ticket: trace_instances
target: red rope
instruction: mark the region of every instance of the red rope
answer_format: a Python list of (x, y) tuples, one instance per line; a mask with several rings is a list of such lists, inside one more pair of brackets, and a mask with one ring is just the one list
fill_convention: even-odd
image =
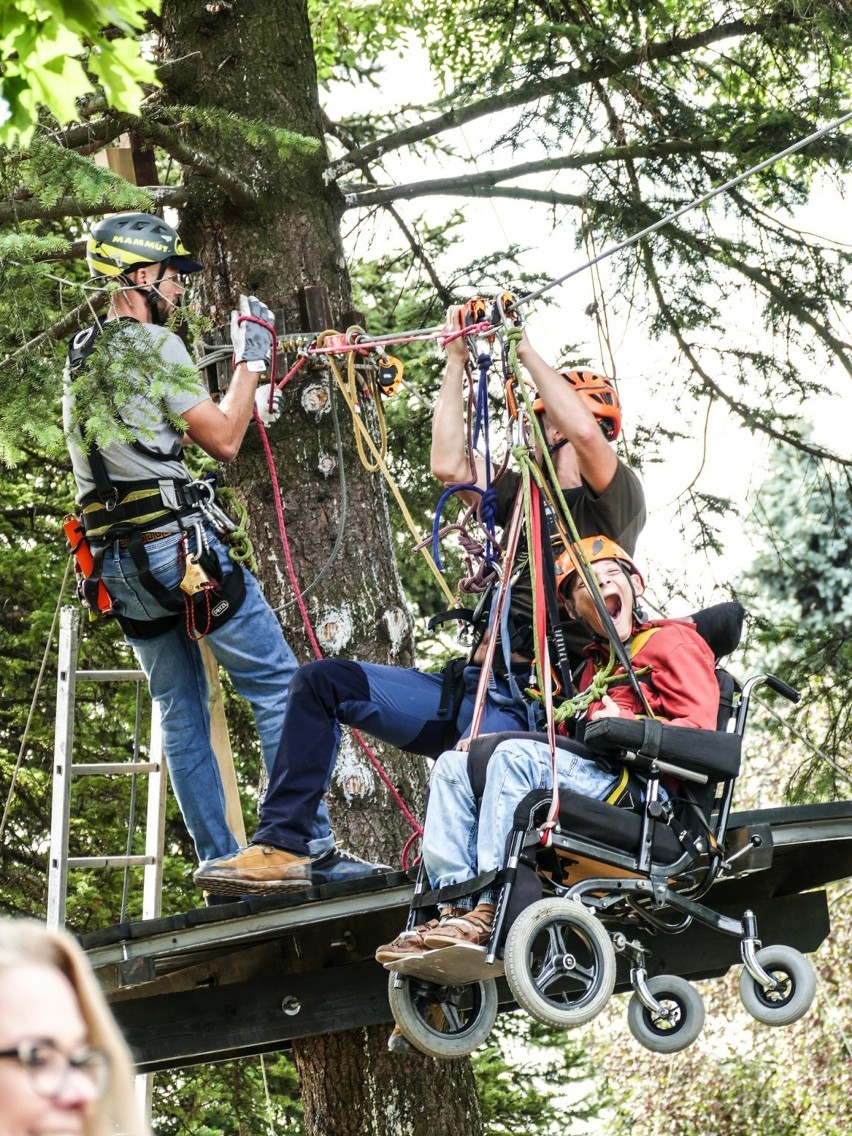
[(350, 352), (365, 352), (371, 348), (379, 349), (385, 346), (437, 340), (441, 346), (461, 336), (484, 335), (497, 331), (497, 326), (484, 321), (455, 331), (449, 332), (442, 328), (426, 334), (392, 337), (384, 337), (380, 339), (360, 338), (355, 342), (348, 344), (337, 344), (327, 347), (313, 345), (306, 349), (307, 355), (324, 354), (338, 354)]
[[(269, 471), (285, 562), (288, 575), (315, 658), (321, 659), (323, 655), (315, 634), (298, 582), (288, 539), (279, 482), (267, 433), (256, 411), (254, 415), (259, 429)], [(406, 844), (401, 855), (401, 863), (407, 868), (406, 858), (412, 841), (422, 835), (422, 826), (408, 807), (379, 760), (357, 729), (352, 729), (352, 733), (402, 813), (414, 831), (412, 836)]]

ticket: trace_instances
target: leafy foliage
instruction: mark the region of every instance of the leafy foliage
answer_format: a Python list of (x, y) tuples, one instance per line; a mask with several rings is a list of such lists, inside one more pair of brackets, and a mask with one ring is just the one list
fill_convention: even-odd
[[(242, 282), (234, 275), (228, 229), (239, 217), (246, 239), (268, 242), (266, 219), (300, 201), (291, 239), (302, 256), (309, 201), (360, 219), (385, 209), (403, 234), (399, 250), (351, 267), (371, 332), (436, 325), (448, 300), (514, 286), (521, 295), (545, 282), (520, 273), (515, 245), (495, 235), (493, 252), (464, 246), (467, 197), (505, 196), (551, 212), (555, 238), (593, 253), (647, 227), (846, 110), (852, 85), (848, 46), (852, 15), (844, 0), (687, 0), (494, 3), (480, 19), (462, 4), (311, 2), (318, 77), (391, 96), (375, 114), (347, 105), (340, 122), (325, 122), (332, 160), (322, 180), (320, 141), (283, 128), (291, 104), (275, 105), (275, 122), (191, 103), (176, 60), (163, 60), (164, 87), (140, 108), (140, 86), (154, 77), (130, 35), (142, 27), (141, 6), (20, 0), (0, 17), (4, 95), (12, 109), (0, 158), (0, 302), (5, 360), (0, 366), (0, 458), (12, 465), (0, 488), (0, 547), (4, 556), (0, 635), (7, 675), (0, 710), (0, 788), (10, 805), (1, 850), (0, 904), (6, 912), (43, 910), (52, 732), (52, 665), (38, 676), (68, 558), (58, 529), (72, 492), (58, 422), (62, 340), (97, 307), (78, 254), (88, 218), (109, 210), (175, 207), (196, 223), (202, 205), (216, 220), (216, 304)], [(847, 311), (852, 253), (794, 228), (785, 212), (807, 199), (818, 174), (848, 174), (852, 157), (847, 135), (837, 130), (617, 256), (593, 317), (604, 340), (608, 308), (670, 343), (677, 360), (665, 374), (647, 376), (651, 393), (640, 451), (689, 433), (691, 408), (706, 401), (725, 406), (751, 430), (808, 453), (800, 406), (831, 383), (829, 366), (850, 372)], [(788, 1055), (780, 1033), (772, 1044), (722, 1065), (711, 1049), (666, 1065), (686, 1088), (663, 1114), (646, 1106), (661, 1061), (615, 1063), (619, 1052), (605, 1054), (611, 1089), (577, 1105), (575, 1080), (592, 1074), (576, 1046), (545, 1053), (545, 1089), (492, 1047), (480, 1057), (480, 1085), (490, 1131), (554, 1131), (566, 1107), (552, 1087), (568, 1085), (572, 1115), (587, 1120), (604, 1105), (650, 1136), (662, 1115), (673, 1132), (713, 1131), (783, 1133), (840, 1132), (822, 1098), (842, 1113), (845, 1077), (833, 1095), (830, 1062), (805, 1043), (814, 1079), (798, 1087), (778, 1081)], [(759, 563), (759, 590), (777, 579), (781, 614), (760, 629), (770, 647), (808, 623), (786, 678), (809, 683), (806, 724), (818, 723), (835, 765), (816, 768), (807, 793), (824, 796), (841, 790), (837, 768), (849, 730), (848, 541), (848, 483), (842, 454), (806, 499), (781, 493), (764, 504), (780, 558)], [(292, 1066), (277, 1058), (266, 1068), (274, 1115), (267, 1114), (259, 1062), (236, 1063), (158, 1079), (158, 1132), (301, 1132)], [(387, 404), (393, 466), (423, 533), (430, 531), (438, 491), (427, 471), (431, 412), (442, 363), (429, 346), (404, 348), (407, 388)], [(146, 747), (134, 688), (82, 691), (78, 743), (87, 753), (132, 756)], [(108, 839), (122, 843), (133, 800), (120, 787), (80, 792), (72, 851), (94, 855)], [(120, 877), (74, 877), (68, 920), (81, 932), (139, 913)], [(153, 149), (163, 186), (138, 188), (92, 161), (92, 154), (127, 132)], [(102, 440), (115, 430), (114, 409), (133, 393), (119, 367), (79, 390), (89, 426)], [(413, 107), (408, 85), (389, 91), (382, 70), (389, 53), (427, 59), (440, 96), (429, 106)], [(168, 820), (167, 909), (182, 910), (197, 900), (187, 878), (191, 855), (172, 801)], [(410, 605), (425, 616), (445, 603), (396, 518), (395, 539)], [(684, 502), (684, 529), (711, 550), (719, 547), (717, 519), (730, 505), (723, 495), (694, 490)], [(84, 637), (83, 657), (93, 666), (130, 664), (111, 626), (93, 625)], [(228, 707), (244, 783), (252, 780), (258, 757), (244, 710)], [(443, 195), (453, 200), (449, 218), (408, 223), (394, 203)], [(444, 176), (443, 161), (464, 152), (456, 126), (488, 123), (462, 176)], [(396, 155), (420, 159), (421, 182), (409, 183), (393, 164)], [(242, 16), (239, 5), (203, 5), (205, 22)], [(463, 571), (459, 554), (443, 548), (453, 583)], [(803, 794), (811, 769), (792, 765), (796, 791)], [(564, 361), (578, 363), (590, 345), (576, 342)], [(798, 486), (803, 472), (791, 457), (787, 485)], [(743, 329), (731, 316), (741, 309), (758, 312)], [(79, 104), (95, 78), (104, 96)], [(828, 980), (842, 992), (842, 971), (834, 965)], [(56, 124), (81, 117), (81, 127), (57, 131)], [(285, 288), (316, 283), (294, 273)], [(285, 9), (272, 5), (263, 18), (279, 19)], [(105, 21), (125, 35), (99, 35)], [(674, 424), (662, 412), (675, 401)]]
[(137, 36), (145, 29), (150, 12), (159, 12), (160, 0), (111, 0), (107, 7), (92, 0), (18, 0), (4, 5), (0, 18), (0, 57), (2, 61), (2, 80), (0, 140), (27, 144), (37, 124), (40, 108), (46, 108), (61, 124), (78, 118), (78, 99), (99, 84), (109, 104), (118, 109), (138, 114), (144, 86), (157, 83), (155, 68), (143, 55)]

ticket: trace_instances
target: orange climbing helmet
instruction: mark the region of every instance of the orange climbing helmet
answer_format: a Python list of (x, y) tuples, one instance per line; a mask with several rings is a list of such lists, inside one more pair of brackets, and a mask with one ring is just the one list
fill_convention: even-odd
[[(616, 390), (610, 379), (588, 370), (571, 370), (560, 373), (584, 400), (591, 411), (599, 420), (608, 441), (612, 442), (617, 439), (621, 428), (621, 404)], [(536, 398), (532, 408), (535, 413), (543, 412), (546, 408), (541, 398)]]
[[(612, 559), (620, 562), (628, 574), (636, 574), (644, 590), (644, 579), (630, 556), (614, 540), (602, 535), (580, 539), (580, 545), (588, 563)], [(567, 595), (568, 584), (572, 575), (579, 570), (578, 560), (571, 549), (566, 549), (557, 557), (556, 564), (557, 589), (564, 599)]]

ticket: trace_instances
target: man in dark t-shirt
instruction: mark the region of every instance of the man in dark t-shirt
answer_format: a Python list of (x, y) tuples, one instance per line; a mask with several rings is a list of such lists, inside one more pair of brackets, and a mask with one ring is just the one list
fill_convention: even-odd
[[(351, 660), (324, 659), (301, 666), (292, 682), (281, 740), (253, 842), (237, 853), (203, 863), (194, 876), (200, 887), (225, 894), (269, 894), (310, 886), (308, 842), (316, 837), (315, 815), (335, 766), (341, 725), (355, 726), (398, 748), (434, 757), (469, 734), (489, 634), (480, 638), (446, 706), (447, 689), (442, 675)], [(580, 537), (607, 532), (631, 555), (646, 518), (643, 488), (635, 474), (620, 461), (611, 445), (621, 424), (617, 394), (607, 380), (583, 370), (559, 374), (540, 357), (524, 334), (516, 353), (538, 388), (535, 405), (559, 486), (566, 495)], [(468, 453), (462, 403), (468, 349), (463, 336), (446, 342), (447, 364), (433, 416), (431, 470), (446, 487), (471, 483), (484, 490), (490, 474), (481, 458)], [(510, 603), (511, 643), (490, 681), (478, 729), (483, 733), (530, 728), (529, 705), (514, 695), (530, 674), (532, 599), (529, 576), (521, 562), (514, 576)], [(507, 523), (519, 487), (519, 475), (509, 471), (495, 482), (498, 524)], [(589, 637), (575, 621), (566, 626), (568, 649), (578, 654)], [(447, 314), (447, 332), (462, 328), (463, 309), (451, 306)], [(480, 495), (474, 489), (459, 491), (471, 502)]]

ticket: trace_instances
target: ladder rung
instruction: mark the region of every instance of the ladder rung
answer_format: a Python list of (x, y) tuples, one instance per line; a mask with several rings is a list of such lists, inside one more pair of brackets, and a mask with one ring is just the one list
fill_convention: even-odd
[(157, 762), (117, 762), (115, 763), (93, 763), (71, 764), (71, 774), (77, 776), (147, 774), (160, 771), (162, 765)]
[(108, 868), (131, 867), (142, 867), (156, 863), (156, 857), (143, 855), (133, 856), (120, 856), (92, 857), (69, 857), (67, 863), (69, 868)]
[(142, 670), (77, 670), (76, 675), (77, 680), (84, 681), (143, 681), (146, 677)]

